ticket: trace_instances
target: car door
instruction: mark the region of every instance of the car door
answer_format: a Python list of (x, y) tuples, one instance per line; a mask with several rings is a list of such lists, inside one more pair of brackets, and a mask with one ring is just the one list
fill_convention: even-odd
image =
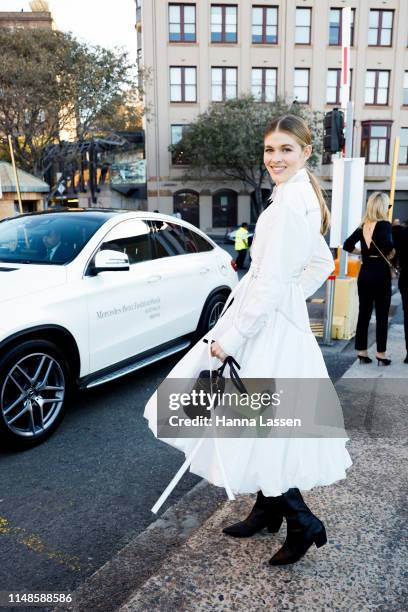
[(90, 353), (90, 371), (95, 372), (146, 351), (166, 341), (159, 335), (162, 324), (162, 278), (156, 267), (152, 254), (152, 229), (148, 222), (142, 219), (129, 219), (120, 222), (108, 233), (99, 248), (117, 250), (128, 255), (130, 266), (129, 271), (116, 271), (102, 272), (92, 276), (92, 271), (84, 278), (88, 299), (89, 335)]
[[(163, 294), (162, 304), (163, 322), (171, 321), (169, 331), (174, 338), (195, 331), (206, 299), (214, 286), (217, 274), (215, 258), (207, 255), (210, 253), (200, 252), (190, 229), (177, 223), (164, 220), (155, 220), (151, 222), (154, 229), (153, 234), (154, 253), (157, 273), (161, 275)], [(212, 244), (202, 239), (207, 243), (209, 251), (213, 249)], [(163, 334), (167, 334), (167, 330), (163, 330)]]

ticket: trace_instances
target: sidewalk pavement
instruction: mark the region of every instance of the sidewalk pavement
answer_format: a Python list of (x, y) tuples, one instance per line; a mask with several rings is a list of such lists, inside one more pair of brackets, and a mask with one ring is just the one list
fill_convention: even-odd
[[(330, 610), (353, 612), (400, 612), (408, 610), (408, 410), (408, 366), (401, 362), (405, 355), (402, 325), (394, 325), (390, 327), (389, 350), (394, 361), (390, 367), (353, 363), (338, 384), (350, 440), (347, 444), (353, 463), (345, 479), (327, 487), (318, 487), (303, 494), (311, 508), (325, 523), (328, 536), (328, 544), (318, 550), (313, 546), (297, 564), (280, 568), (268, 566), (268, 560), (284, 542), (286, 532), (283, 525), (278, 534), (269, 534), (265, 530), (248, 539), (235, 539), (222, 534), (222, 528), (245, 517), (253, 505), (255, 496), (239, 496), (236, 501), (225, 501), (181, 544), (174, 549), (120, 608), (120, 612), (181, 610), (185, 611), (224, 610), (250, 611), (265, 610), (317, 611)], [(200, 493), (223, 490), (204, 483)], [(368, 352), (374, 356), (376, 351), (373, 345)]]
[(403, 363), (406, 353), (404, 340), (404, 328), (403, 324), (394, 324), (389, 327), (387, 346), (387, 356), (391, 357), (392, 363), (388, 366), (378, 366), (375, 356), (376, 352), (374, 344), (368, 352), (369, 356), (373, 359), (373, 364), (368, 364), (360, 365), (357, 360), (344, 375), (345, 378), (363, 378), (398, 379), (405, 379), (408, 387), (408, 364)]

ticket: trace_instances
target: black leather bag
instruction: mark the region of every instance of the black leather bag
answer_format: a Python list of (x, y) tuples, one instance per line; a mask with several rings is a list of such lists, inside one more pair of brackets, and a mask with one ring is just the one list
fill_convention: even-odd
[(226, 380), (224, 374), (227, 365), (230, 370), (230, 380), (236, 389), (241, 393), (247, 393), (247, 389), (238, 374), (237, 369), (239, 370), (240, 366), (232, 356), (227, 356), (220, 368), (211, 371), (211, 378), (210, 375), (210, 370), (205, 370), (201, 371), (190, 393), (194, 391), (205, 391), (204, 400), (198, 405), (191, 403), (183, 406), (184, 413), (190, 418), (201, 416), (210, 416), (210, 412), (208, 408), (211, 404), (216, 409), (217, 403), (210, 403), (208, 395), (222, 395), (225, 389), (225, 384)]

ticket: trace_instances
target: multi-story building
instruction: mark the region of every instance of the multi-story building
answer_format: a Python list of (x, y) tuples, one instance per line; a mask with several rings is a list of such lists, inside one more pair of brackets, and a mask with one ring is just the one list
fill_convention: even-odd
[[(278, 95), (309, 105), (312, 109), (326, 112), (340, 103), (342, 8), (347, 5), (352, 7), (351, 42), (351, 98), (354, 102), (353, 156), (365, 156), (365, 195), (374, 190), (389, 190), (393, 147), (396, 136), (400, 137), (399, 162), (396, 184), (395, 216), (408, 219), (408, 0), (203, 0), (178, 2), (173, 0), (137, 0), (138, 60), (152, 73), (146, 85), (145, 103), (151, 108), (149, 120), (145, 122), (148, 187), (148, 209), (170, 213), (180, 209), (184, 217), (207, 231), (250, 219), (250, 195), (240, 184), (216, 178), (209, 184), (186, 184), (180, 179), (185, 170), (168, 150), (169, 145), (180, 140), (184, 128), (209, 107), (209, 103), (252, 92), (256, 98), (271, 101)], [(332, 164), (326, 155), (317, 173), (329, 194), (331, 187)]]

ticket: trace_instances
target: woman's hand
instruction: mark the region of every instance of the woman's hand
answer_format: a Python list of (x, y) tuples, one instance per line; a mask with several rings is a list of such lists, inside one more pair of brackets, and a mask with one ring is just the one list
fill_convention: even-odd
[(214, 341), (211, 345), (211, 355), (218, 358), (222, 363), (226, 359), (227, 355), (219, 344), (218, 342)]

